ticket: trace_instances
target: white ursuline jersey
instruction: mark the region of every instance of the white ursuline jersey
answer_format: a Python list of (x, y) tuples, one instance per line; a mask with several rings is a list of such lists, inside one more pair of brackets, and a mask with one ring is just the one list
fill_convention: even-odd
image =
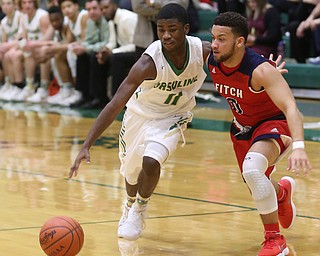
[(82, 32), (81, 23), (82, 17), (88, 13), (87, 10), (82, 9), (79, 13), (75, 23), (73, 23), (70, 19), (69, 22), (69, 26), (72, 33), (75, 38), (76, 41), (80, 41), (81, 40), (81, 36)]
[(154, 42), (146, 49), (145, 54), (148, 54), (153, 60), (156, 66), (157, 75), (155, 80), (146, 80), (140, 85), (127, 103), (127, 108), (140, 115), (150, 118), (164, 118), (185, 113), (193, 109), (196, 104), (195, 97), (196, 92), (200, 89), (206, 77), (206, 73), (203, 69), (203, 55), (202, 42), (198, 37), (186, 36), (188, 42), (189, 58), (188, 62), (181, 74), (177, 74), (165, 57), (162, 51), (161, 43), (159, 40)]
[(48, 15), (48, 12), (42, 9), (37, 9), (35, 14), (31, 20), (29, 22), (28, 16), (27, 14), (23, 14), (22, 21), (22, 25), (27, 32), (27, 39), (30, 40), (38, 40), (43, 36), (41, 31), (40, 28), (40, 20), (44, 15)]
[(17, 39), (15, 37), (19, 30), (21, 21), (21, 12), (17, 10), (15, 10), (11, 22), (8, 21), (8, 17), (7, 16), (2, 19), (1, 21), (1, 25), (2, 33), (3, 33), (7, 36), (8, 42), (13, 41), (11, 40)]

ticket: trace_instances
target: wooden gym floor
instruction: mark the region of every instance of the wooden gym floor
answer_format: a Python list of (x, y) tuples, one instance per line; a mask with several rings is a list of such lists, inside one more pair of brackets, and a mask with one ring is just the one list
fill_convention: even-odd
[[(91, 151), (91, 164), (82, 164), (78, 177), (68, 180), (67, 173), (98, 111), (81, 111), (43, 105), (31, 105), (22, 103), (0, 102), (0, 191), (1, 199), (0, 222), (0, 255), (7, 256), (23, 255), (28, 256), (37, 256), (44, 255), (38, 241), (38, 234), (43, 223), (53, 216), (66, 215), (74, 218), (80, 222), (85, 232), (85, 244), (79, 256), (140, 255), (191, 256), (222, 255), (239, 256), (256, 255), (263, 239), (262, 225), (248, 191), (239, 173), (228, 134), (229, 123), (231, 116), (223, 99), (220, 103), (200, 102), (194, 111), (195, 116), (191, 128), (186, 131), (187, 145), (183, 148), (179, 148), (163, 168), (160, 181), (149, 204), (146, 228), (139, 240), (132, 242), (117, 238), (117, 227), (125, 192), (123, 180), (118, 171), (119, 165), (117, 144), (120, 121), (116, 121), (101, 137)], [(296, 191), (294, 195), (298, 215), (294, 226), (289, 230), (283, 230), (292, 255), (315, 256), (320, 254), (320, 173), (320, 102), (298, 100), (300, 109), (305, 116), (305, 128), (307, 151), (313, 166), (313, 172), (307, 177), (296, 177)], [(285, 175), (295, 176), (286, 171), (286, 158), (279, 165), (274, 177), (279, 178)]]

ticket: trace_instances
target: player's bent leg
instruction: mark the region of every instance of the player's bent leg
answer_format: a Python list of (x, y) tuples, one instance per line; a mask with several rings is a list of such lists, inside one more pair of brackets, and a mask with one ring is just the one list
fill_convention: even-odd
[(158, 183), (160, 175), (161, 164), (165, 162), (169, 155), (169, 152), (166, 147), (159, 143), (155, 142), (149, 142), (146, 147), (143, 158), (142, 169), (139, 175), (138, 182), (138, 188), (137, 199), (136, 201), (129, 210), (127, 219), (118, 229), (118, 236), (124, 238), (128, 240), (135, 240), (139, 238), (142, 232), (145, 227), (145, 220), (147, 213), (147, 204), (155, 188)]
[[(146, 155), (143, 159), (142, 169), (139, 175), (138, 182), (138, 192), (136, 201), (129, 210), (126, 220), (119, 226), (118, 231), (118, 236), (124, 238), (128, 240), (135, 240), (139, 238), (142, 232), (145, 227), (145, 221), (147, 209), (147, 204), (151, 195), (155, 188), (158, 182), (160, 174), (160, 166), (159, 162), (152, 158), (147, 156)], [(125, 213), (126, 208), (123, 212)]]
[(259, 153), (253, 152), (248, 152), (243, 163), (243, 172), (242, 174), (247, 184), (251, 191), (253, 200), (254, 200), (258, 210), (259, 214), (268, 214), (277, 210), (277, 203), (275, 190), (270, 180), (265, 176), (264, 172), (268, 166), (268, 161), (265, 156)]
[[(248, 152), (243, 163), (243, 176), (247, 184), (251, 191), (253, 200), (254, 200), (257, 207), (258, 211), (261, 215), (267, 215), (273, 213), (277, 210), (277, 198), (276, 193), (271, 181), (266, 177), (265, 173), (264, 173), (268, 166), (268, 162), (267, 158), (263, 155), (259, 153), (253, 152)], [(287, 247), (285, 238), (278, 232), (265, 232), (265, 240), (262, 244), (263, 246), (259, 252), (258, 256), (283, 256), (288, 255), (289, 251), (288, 247)]]

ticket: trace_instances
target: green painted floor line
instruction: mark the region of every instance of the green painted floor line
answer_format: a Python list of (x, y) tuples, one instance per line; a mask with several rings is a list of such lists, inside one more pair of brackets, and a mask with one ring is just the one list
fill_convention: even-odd
[[(166, 216), (167, 218), (178, 217), (184, 217), (202, 215), (208, 215), (226, 213), (244, 212), (249, 211), (256, 211), (257, 209), (255, 208), (241, 205), (226, 203), (207, 200), (189, 197), (179, 196), (161, 193), (155, 192), (152, 194), (156, 196), (179, 199), (183, 200), (192, 201), (203, 203), (205, 203), (230, 207), (241, 208), (238, 210), (234, 210), (218, 212), (196, 213), (180, 215), (170, 215)], [(48, 175), (34, 172), (28, 172), (15, 170), (11, 170), (12, 172), (19, 173), (28, 174), (34, 176), (41, 176), (49, 178), (65, 180), (66, 181), (71, 181), (104, 187), (115, 189), (125, 190), (125, 188), (120, 186), (115, 186), (113, 185), (94, 182), (85, 181), (76, 179), (72, 179), (57, 177), (52, 175)], [(320, 217), (318, 217), (307, 215), (303, 215), (297, 214), (297, 217), (311, 219), (316, 220), (320, 220)], [(149, 218), (165, 218), (165, 216), (160, 216), (156, 217)], [(6, 229), (1, 229), (0, 227), (0, 231), (6, 231)], [(0, 169), (0, 171), (5, 172), (5, 169)], [(115, 222), (113, 221), (104, 221), (107, 222)], [(25, 229), (24, 227), (20, 229)]]
[[(209, 212), (192, 214), (168, 215), (161, 216), (147, 217), (146, 219), (152, 220), (153, 219), (163, 219), (176, 218), (191, 217), (204, 216), (213, 215), (217, 215), (235, 213), (239, 213), (251, 211), (252, 210), (240, 210), (236, 211), (227, 211)], [(39, 229), (42, 227), (40, 226), (29, 226), (25, 227), (21, 227), (5, 228), (0, 228), (0, 232), (17, 231), (33, 229)], [(115, 219), (117, 220), (104, 220), (96, 221), (82, 222), (78, 222), (82, 225), (104, 224), (109, 223), (118, 223), (120, 219)]]

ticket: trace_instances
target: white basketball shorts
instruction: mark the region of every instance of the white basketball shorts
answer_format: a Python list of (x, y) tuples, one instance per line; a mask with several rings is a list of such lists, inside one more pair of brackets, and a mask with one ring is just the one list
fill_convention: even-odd
[[(175, 150), (179, 142), (180, 136), (187, 127), (187, 123), (192, 121), (192, 113), (190, 112), (183, 115), (178, 115), (163, 119), (151, 119), (142, 117), (127, 109), (124, 115), (119, 136), (119, 156), (121, 163), (120, 172), (126, 179), (129, 184), (133, 185), (137, 184), (138, 177), (141, 170), (143, 156), (149, 156), (155, 159), (162, 165)], [(154, 142), (164, 146), (168, 150), (162, 150), (153, 155), (151, 150), (158, 148), (157, 146), (152, 149), (148, 149), (148, 153), (146, 153), (146, 148), (149, 142)]]

